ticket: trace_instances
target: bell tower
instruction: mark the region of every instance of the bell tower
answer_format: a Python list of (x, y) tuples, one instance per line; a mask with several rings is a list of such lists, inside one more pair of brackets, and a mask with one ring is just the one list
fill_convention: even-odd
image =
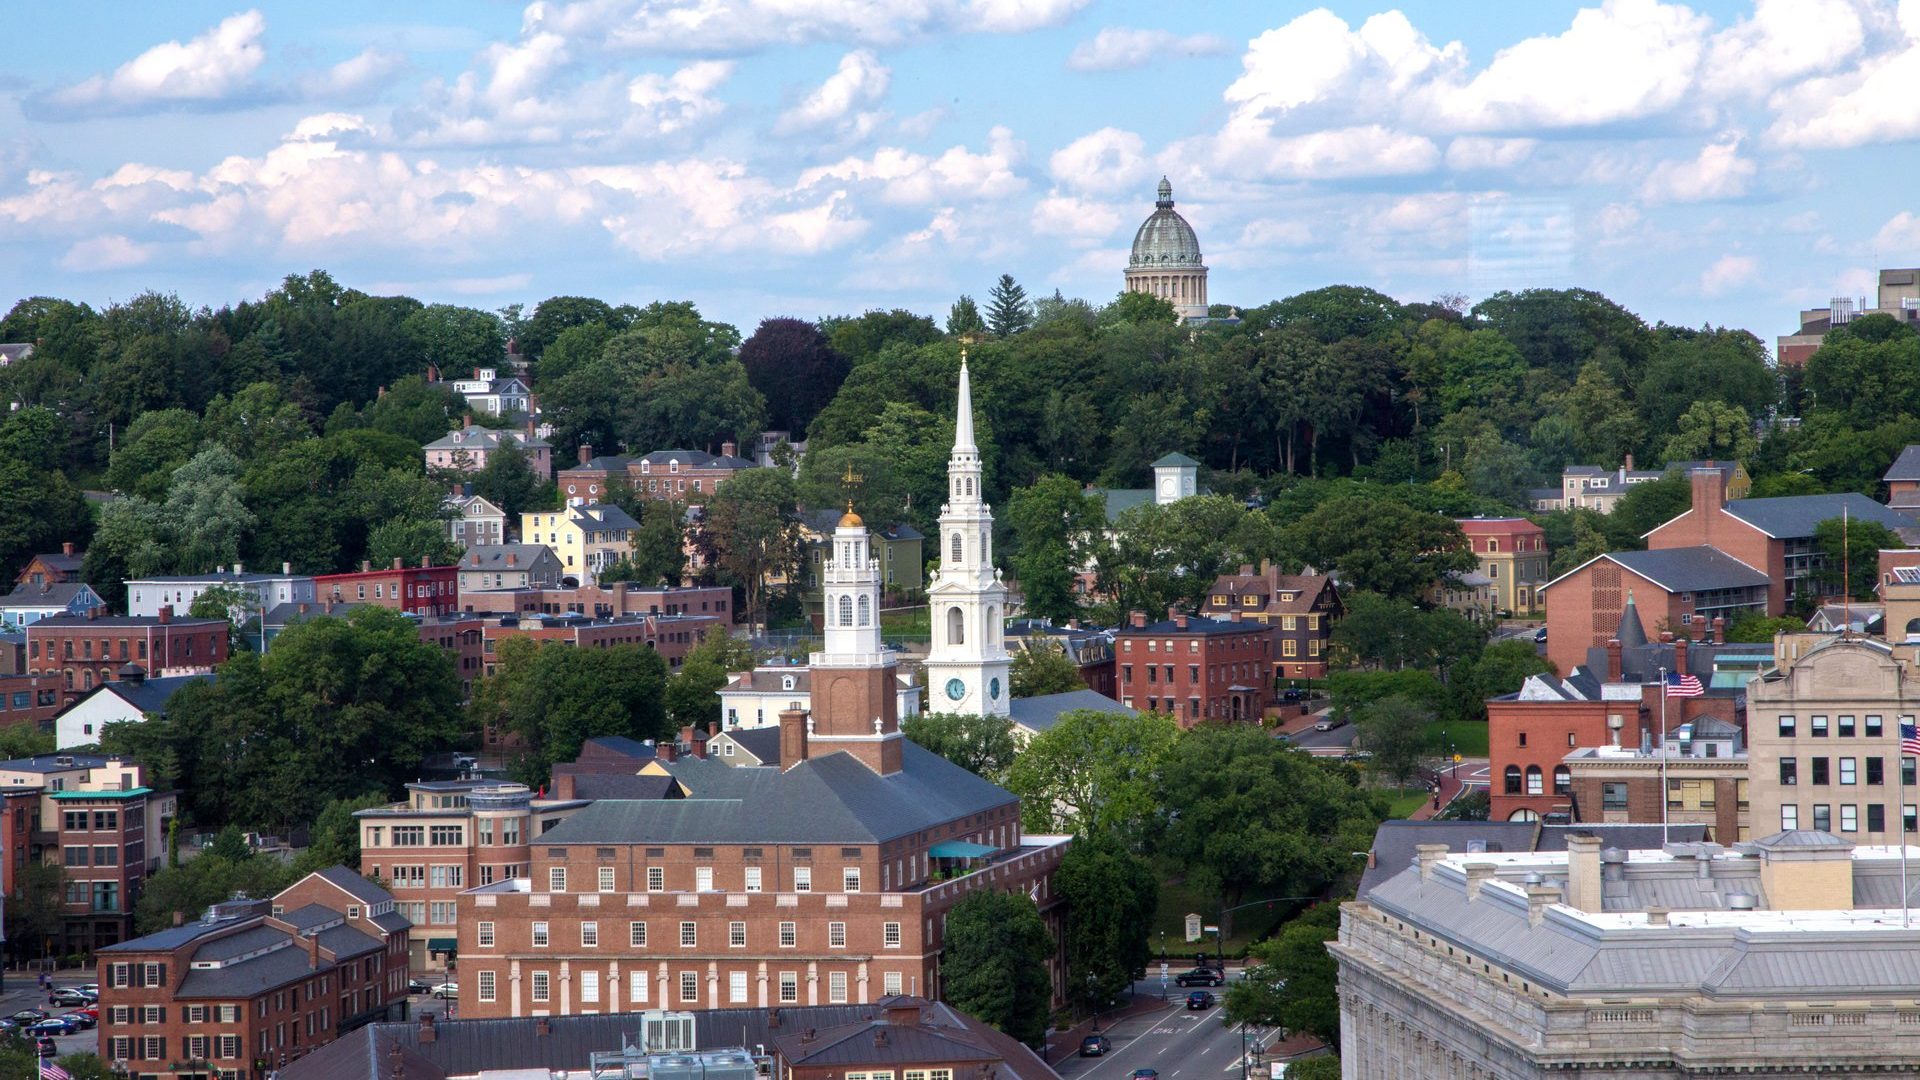
[[(847, 751), (880, 774), (900, 771), (901, 752), (897, 696), (897, 658), (883, 647), (880, 629), (880, 570), (872, 552), (870, 535), (850, 500), (832, 536), (823, 569), (823, 651), (810, 654), (811, 712), (805, 744), (807, 758)], [(863, 479), (849, 469), (842, 481), (850, 488)]]
[(1008, 591), (993, 563), (991, 511), (982, 499), (980, 454), (975, 442), (967, 358), (961, 351), (955, 445), (950, 456), (948, 497), (939, 519), (941, 568), (929, 589), (932, 641), (926, 664), (930, 714), (1010, 715), (1010, 657), (1005, 648), (1004, 628)]

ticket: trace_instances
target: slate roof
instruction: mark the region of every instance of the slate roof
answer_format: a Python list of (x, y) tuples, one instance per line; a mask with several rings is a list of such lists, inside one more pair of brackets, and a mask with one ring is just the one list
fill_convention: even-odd
[(704, 469), (743, 469), (757, 467), (753, 461), (737, 456), (717, 455), (697, 450), (671, 449), (655, 451), (632, 459), (637, 462), (644, 462), (652, 466), (667, 466), (675, 460), (693, 468)]
[(1108, 520), (1113, 521), (1125, 511), (1154, 501), (1154, 491), (1149, 488), (1127, 489), (1101, 488), (1092, 488), (1086, 493), (1100, 496), (1104, 501), (1105, 513)]
[(551, 444), (535, 436), (530, 436), (522, 432), (506, 431), (476, 426), (449, 431), (446, 435), (425, 445), (424, 449), (471, 450), (491, 451), (497, 449), (503, 439), (517, 442), (525, 449), (550, 449)]
[(1194, 459), (1176, 451), (1167, 454), (1151, 463), (1151, 468), (1174, 467), (1200, 467), (1200, 463)]
[(542, 834), (541, 843), (553, 845), (629, 842), (638, 835), (660, 843), (874, 843), (913, 833), (1015, 802), (1013, 794), (904, 739), (901, 771), (882, 777), (848, 753), (829, 753), (783, 771), (775, 766), (731, 767), (713, 759), (683, 758), (664, 766), (693, 793), (682, 800), (597, 801)]
[(91, 586), (83, 582), (62, 582), (38, 585), (24, 584), (16, 586), (12, 591), (0, 597), (0, 608), (11, 609), (38, 608), (52, 608), (65, 609), (83, 595), (92, 594), (99, 600)]
[(671, 776), (610, 773), (574, 773), (573, 778), (573, 795), (578, 800), (654, 800), (676, 798), (680, 790), (678, 782)]
[(283, 602), (268, 608), (264, 616), (265, 625), (269, 627), (285, 627), (299, 620), (322, 616), (345, 617), (355, 608), (366, 606), (366, 602)]
[(1910, 515), (1888, 507), (1859, 493), (1842, 493), (1739, 500), (1724, 503), (1724, 510), (1773, 538), (1792, 539), (1811, 537), (1821, 522), (1842, 517), (1843, 508), (1853, 520), (1875, 521), (1891, 529), (1915, 526), (1915, 520)]
[(623, 736), (612, 735), (593, 737), (584, 741), (583, 746), (594, 746), (637, 761), (654, 759), (657, 755), (655, 747), (639, 740)]
[[(749, 671), (732, 673), (728, 683), (719, 692), (787, 692), (804, 694), (810, 691), (810, 668), (802, 666), (757, 667)], [(790, 676), (795, 682), (790, 691), (782, 686), (782, 679)]]
[(562, 471), (595, 471), (624, 474), (629, 463), (635, 459), (629, 455), (598, 455), (586, 462), (573, 465)]
[(141, 713), (164, 716), (172, 696), (185, 685), (202, 682), (212, 683), (216, 677), (213, 672), (137, 680), (128, 679), (102, 684), (90, 696), (109, 693), (119, 697)]
[(37, 755), (32, 757), (0, 761), (0, 771), (45, 773), (71, 770), (101, 768), (111, 759), (107, 755), (79, 753), (63, 753)]
[(321, 877), (368, 906), (393, 901), (393, 895), (365, 877), (342, 866), (337, 865), (314, 872)]
[[(544, 559), (558, 565), (558, 558), (544, 544), (486, 544), (470, 547), (462, 556), (458, 566), (461, 571), (511, 571), (518, 572), (531, 569)], [(510, 566), (506, 563), (509, 553), (515, 557), (515, 564)]]
[[(1331, 576), (1318, 574), (1238, 573), (1220, 575), (1209, 588), (1208, 596), (1225, 595), (1236, 599), (1250, 592), (1268, 597), (1262, 612), (1272, 614), (1298, 614), (1310, 612), (1322, 593), (1334, 587)], [(1281, 597), (1293, 593), (1293, 600), (1287, 601)]]
[(1658, 850), (1667, 842), (1698, 842), (1705, 839), (1706, 825), (1671, 825), (1663, 838), (1662, 825), (1612, 824), (1543, 825), (1536, 822), (1494, 822), (1416, 821), (1395, 819), (1380, 824), (1371, 847), (1373, 862), (1362, 874), (1356, 898), (1364, 900), (1372, 888), (1412, 865), (1419, 844), (1446, 844), (1451, 853), (1516, 853), (1565, 851), (1568, 835), (1585, 834), (1600, 837), (1603, 849)]
[(1066, 712), (1083, 710), (1122, 715), (1140, 715), (1138, 711), (1094, 690), (1080, 689), (1060, 693), (1013, 699), (1010, 703), (1011, 718), (1017, 726), (1036, 732), (1050, 730)]
[(1920, 444), (1906, 446), (1881, 478), (1886, 481), (1920, 481)]
[(616, 504), (591, 504), (569, 508), (570, 517), (583, 528), (591, 530), (621, 529), (636, 530), (640, 527), (638, 522)]
[(1711, 546), (1613, 552), (1603, 556), (1674, 592), (1691, 592), (1763, 586), (1770, 584), (1766, 574)]
[[(734, 728), (721, 733), (737, 744), (740, 749), (761, 763), (769, 765), (778, 764), (780, 748), (780, 734), (777, 725), (754, 728)], [(728, 760), (723, 757), (709, 760)]]
[[(85, 615), (63, 614), (45, 617), (32, 624), (34, 628), (42, 630), (70, 626), (145, 628), (162, 625), (162, 620), (157, 616), (103, 615), (91, 618)], [(214, 625), (227, 626), (227, 620), (215, 618), (199, 618), (183, 615), (175, 615), (168, 624), (177, 627), (200, 628)]]

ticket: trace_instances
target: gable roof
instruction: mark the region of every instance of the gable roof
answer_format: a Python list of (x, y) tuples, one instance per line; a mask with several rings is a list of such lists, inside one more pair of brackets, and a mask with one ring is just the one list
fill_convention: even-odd
[(629, 530), (639, 530), (639, 523), (618, 505), (596, 503), (570, 507), (568, 511), (570, 519), (586, 530), (624, 529)]
[[(730, 740), (758, 764), (777, 765), (780, 751), (780, 732), (777, 726), (749, 728), (736, 728), (725, 731), (715, 738)], [(710, 742), (709, 751), (710, 759), (726, 761), (726, 755), (715, 752)]]
[(1886, 481), (1920, 481), (1920, 444), (1905, 446), (1882, 478)]
[(310, 876), (317, 876), (347, 893), (364, 904), (373, 905), (394, 900), (392, 895), (367, 878), (339, 865), (316, 871)]
[[(461, 558), (458, 568), (463, 571), (524, 571), (533, 569), (543, 561), (558, 565), (558, 558), (545, 544), (518, 544), (478, 545), (468, 548)], [(508, 555), (514, 556), (514, 565), (508, 566)]]
[(676, 461), (693, 468), (714, 469), (744, 469), (757, 467), (753, 461), (736, 456), (717, 455), (701, 450), (670, 449), (651, 452), (631, 459), (637, 463), (645, 463), (650, 466), (668, 465)]
[(1252, 632), (1271, 632), (1272, 627), (1258, 622), (1236, 621), (1198, 616), (1188, 616), (1185, 627), (1179, 626), (1173, 619), (1167, 619), (1149, 623), (1140, 627), (1124, 624), (1116, 628), (1115, 635), (1142, 635), (1165, 636), (1192, 635), (1210, 636)]
[(65, 609), (72, 606), (77, 600), (91, 595), (94, 604), (103, 603), (91, 586), (83, 582), (58, 582), (38, 585), (28, 584), (17, 585), (12, 591), (0, 597), (0, 607), (11, 610), (30, 609)]
[(1541, 587), (1550, 588), (1601, 559), (1612, 561), (1671, 592), (1689, 592), (1769, 585), (1768, 576), (1745, 563), (1711, 546), (1612, 552), (1597, 556)]
[(1166, 467), (1183, 467), (1198, 468), (1201, 464), (1194, 459), (1176, 451), (1171, 452), (1152, 462), (1150, 467), (1156, 469)]
[(1820, 523), (1841, 517), (1844, 509), (1851, 519), (1874, 521), (1891, 529), (1914, 527), (1913, 516), (1886, 506), (1858, 493), (1847, 493), (1736, 500), (1724, 504), (1724, 510), (1772, 538), (1791, 539), (1811, 537)]
[(126, 679), (102, 684), (81, 700), (87, 700), (102, 694), (110, 694), (123, 700), (142, 714), (164, 716), (169, 702), (177, 691), (187, 685), (200, 682), (211, 683), (217, 678), (213, 672), (135, 680)]
[(1138, 711), (1094, 690), (1080, 689), (1059, 693), (1012, 699), (1010, 703), (1011, 718), (1015, 725), (1036, 732), (1048, 730), (1057, 724), (1061, 716), (1068, 712), (1084, 710), (1121, 715), (1140, 715)]
[(524, 450), (551, 449), (551, 444), (542, 439), (519, 432), (480, 427), (469, 427), (451, 430), (444, 436), (426, 444), (424, 449), (469, 450), (491, 451), (497, 449), (504, 440), (519, 443)]

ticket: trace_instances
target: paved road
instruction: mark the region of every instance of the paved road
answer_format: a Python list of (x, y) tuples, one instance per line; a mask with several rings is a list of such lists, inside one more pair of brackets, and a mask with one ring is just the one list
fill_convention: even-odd
[(1312, 751), (1339, 751), (1344, 752), (1352, 748), (1357, 734), (1356, 726), (1349, 723), (1328, 731), (1320, 731), (1310, 728), (1288, 736), (1293, 745)]
[[(1172, 1010), (1122, 1021), (1104, 1031), (1111, 1041), (1112, 1051), (1104, 1057), (1066, 1059), (1055, 1068), (1067, 1080), (1127, 1080), (1137, 1068), (1156, 1069), (1162, 1080), (1237, 1080), (1241, 1073), (1242, 1036), (1238, 1027), (1229, 1025), (1219, 1004), (1205, 1010), (1187, 1010), (1179, 1006), (1189, 991), (1170, 985), (1166, 991), (1177, 1007)], [(1142, 996), (1159, 996), (1160, 988), (1157, 978), (1136, 984), (1135, 991)], [(1212, 988), (1217, 999), (1225, 988)]]

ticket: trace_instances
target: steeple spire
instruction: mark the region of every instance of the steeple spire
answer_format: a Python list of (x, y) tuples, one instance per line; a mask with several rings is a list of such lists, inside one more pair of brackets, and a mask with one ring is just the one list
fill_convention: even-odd
[(961, 362), (958, 389), (958, 402), (956, 420), (956, 436), (954, 451), (956, 457), (963, 453), (978, 455), (978, 450), (975, 444), (968, 368), (966, 351), (963, 347), (960, 354)]

